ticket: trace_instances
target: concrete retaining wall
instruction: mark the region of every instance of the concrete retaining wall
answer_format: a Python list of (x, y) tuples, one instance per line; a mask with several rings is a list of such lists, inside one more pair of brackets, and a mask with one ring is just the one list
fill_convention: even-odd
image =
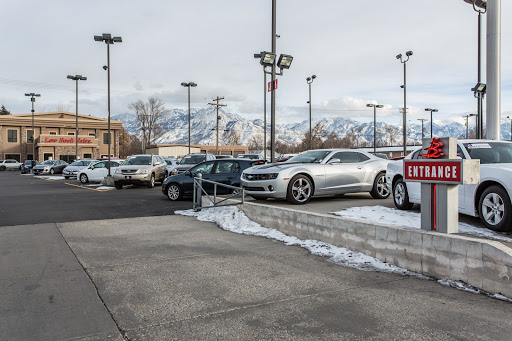
[(394, 265), (438, 279), (444, 278), (454, 280), (459, 280), (492, 293), (499, 293), (512, 299), (512, 249), (499, 242), (456, 235), (449, 235), (404, 228), (327, 215), (246, 202), (239, 206), (250, 219), (262, 225), (302, 239), (311, 239), (323, 241), (334, 245), (358, 251)]

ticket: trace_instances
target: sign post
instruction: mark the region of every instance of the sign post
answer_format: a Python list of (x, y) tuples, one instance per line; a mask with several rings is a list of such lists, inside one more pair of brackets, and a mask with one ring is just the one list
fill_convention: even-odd
[(442, 233), (458, 233), (458, 184), (478, 184), (480, 180), (480, 160), (465, 160), (457, 156), (457, 138), (431, 138), (423, 140), (423, 148), (419, 155), (420, 159), (404, 160), (404, 181), (409, 182), (421, 182), (421, 229), (429, 231), (436, 231)]

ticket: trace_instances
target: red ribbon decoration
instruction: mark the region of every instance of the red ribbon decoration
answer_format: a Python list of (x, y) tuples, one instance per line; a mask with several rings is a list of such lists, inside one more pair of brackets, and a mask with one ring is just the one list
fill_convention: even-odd
[(428, 159), (433, 158), (439, 158), (444, 156), (444, 152), (443, 154), (442, 149), (445, 143), (439, 142), (440, 138), (434, 138), (430, 146), (430, 147), (423, 149), (428, 151), (427, 152), (426, 154), (421, 154), (419, 155)]

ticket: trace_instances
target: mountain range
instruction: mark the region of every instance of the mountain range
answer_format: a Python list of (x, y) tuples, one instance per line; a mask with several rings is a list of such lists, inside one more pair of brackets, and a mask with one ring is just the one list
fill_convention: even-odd
[[(229, 145), (230, 137), (235, 131), (240, 138), (239, 144), (248, 145), (253, 138), (263, 141), (263, 131), (264, 123), (262, 119), (248, 120), (240, 115), (219, 110), (219, 145)], [(329, 134), (334, 132), (340, 139), (348, 134), (356, 135), (359, 145), (373, 145), (373, 122), (362, 123), (352, 119), (342, 118), (324, 118), (320, 120), (313, 121), (313, 127), (320, 122), (324, 127), (325, 131)], [(191, 109), (191, 143), (201, 145), (216, 145), (216, 109), (212, 107), (197, 109)], [(150, 143), (154, 144), (188, 144), (188, 110), (172, 109), (165, 116), (161, 122), (164, 133), (159, 137)], [(286, 124), (276, 124), (276, 140), (288, 143), (300, 143), (309, 129), (309, 121), (305, 120), (301, 122)], [(402, 145), (402, 124), (395, 125), (377, 121), (377, 145)], [(447, 124), (433, 124), (433, 136), (444, 137), (458, 137), (465, 136), (466, 132), (465, 125), (455, 122)], [(134, 113), (126, 113), (113, 116), (112, 119), (123, 122), (124, 129), (130, 133), (139, 135), (141, 130)], [(421, 124), (408, 122), (408, 145), (421, 140)], [(501, 128), (502, 139), (510, 141), (510, 123), (502, 123)], [(425, 136), (430, 136), (430, 124), (426, 123), (424, 129)], [(267, 140), (270, 136), (270, 123), (268, 118), (267, 123)]]

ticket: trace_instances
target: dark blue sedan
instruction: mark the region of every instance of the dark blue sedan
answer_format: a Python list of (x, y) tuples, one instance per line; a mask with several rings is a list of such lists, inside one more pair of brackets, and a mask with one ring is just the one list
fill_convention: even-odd
[[(196, 165), (183, 173), (167, 177), (162, 184), (162, 192), (171, 200), (179, 200), (186, 196), (193, 196), (193, 180), (196, 175), (202, 173), (202, 178), (228, 185), (240, 187), (240, 178), (243, 170), (253, 166), (258, 165), (260, 161), (248, 159), (220, 159), (207, 161)], [(217, 194), (227, 194), (233, 191), (218, 185), (217, 190)], [(213, 193), (213, 185), (205, 182), (202, 187), (209, 193)]]

